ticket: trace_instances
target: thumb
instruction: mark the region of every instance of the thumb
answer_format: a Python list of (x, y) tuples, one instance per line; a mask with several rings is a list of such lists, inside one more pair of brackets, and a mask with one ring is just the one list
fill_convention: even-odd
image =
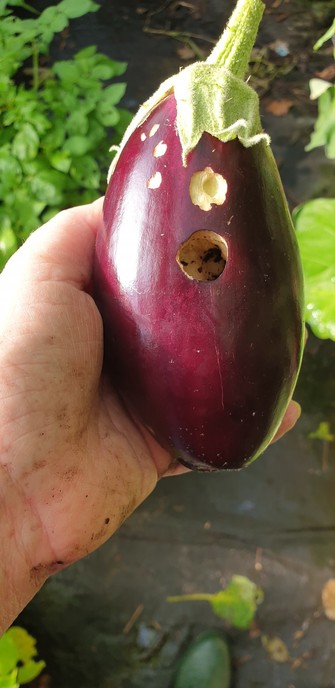
[(6, 292), (17, 289), (18, 285), (23, 282), (61, 281), (70, 284), (80, 289), (86, 289), (91, 282), (96, 234), (103, 222), (102, 215), (102, 208), (103, 198), (89, 204), (62, 211), (48, 222), (34, 232), (30, 236), (20, 249), (11, 257), (0, 276), (0, 287), (6, 285)]

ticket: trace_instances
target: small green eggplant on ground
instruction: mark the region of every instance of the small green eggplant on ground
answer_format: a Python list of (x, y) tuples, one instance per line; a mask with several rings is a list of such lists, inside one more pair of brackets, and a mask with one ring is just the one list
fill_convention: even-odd
[(219, 631), (213, 629), (202, 632), (198, 637), (196, 637), (187, 649), (179, 664), (174, 678), (172, 682), (172, 688), (230, 688), (231, 684), (231, 659), (228, 645), (225, 639)]
[(133, 119), (112, 166), (104, 206), (104, 228), (97, 237), (94, 280), (95, 297), (104, 321), (106, 368), (130, 411), (178, 461), (197, 470), (240, 469), (264, 452), (280, 424), (296, 384), (303, 351), (303, 279), (296, 239), (276, 164), (269, 145), (269, 137), (261, 129), (258, 96), (243, 80), (264, 8), (262, 0), (239, 0), (225, 31), (207, 61), (195, 63), (164, 83)]

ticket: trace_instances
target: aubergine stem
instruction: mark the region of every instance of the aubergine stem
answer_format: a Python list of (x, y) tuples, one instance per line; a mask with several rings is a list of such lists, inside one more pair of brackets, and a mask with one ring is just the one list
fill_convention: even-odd
[(220, 39), (207, 59), (207, 63), (212, 64), (220, 65), (231, 72), (236, 77), (243, 79), (247, 70), (251, 54), (257, 35), (259, 25), (261, 21), (265, 6), (261, 0), (238, 0), (237, 4)]
[(131, 136), (150, 114), (169, 94), (173, 92), (177, 105), (176, 128), (182, 148), (182, 164), (186, 168), (188, 155), (197, 145), (205, 132), (225, 143), (237, 137), (244, 147), (251, 147), (263, 141), (266, 145), (270, 145), (270, 138), (262, 129), (259, 111), (259, 100), (257, 94), (244, 80), (257, 32), (265, 6), (261, 0), (238, 0), (234, 11), (220, 39), (207, 60), (195, 62), (163, 82), (147, 102), (140, 108), (125, 133), (117, 154), (112, 162), (108, 176), (109, 181), (116, 166), (120, 153)]

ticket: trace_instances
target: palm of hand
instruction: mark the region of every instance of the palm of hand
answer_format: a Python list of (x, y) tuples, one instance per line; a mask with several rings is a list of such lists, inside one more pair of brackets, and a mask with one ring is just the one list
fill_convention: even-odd
[(131, 421), (118, 397), (104, 380), (100, 378), (103, 353), (101, 318), (92, 299), (84, 290), (90, 282), (95, 232), (101, 217), (100, 203), (69, 211), (37, 232), (13, 258), (0, 279), (0, 293), (7, 296), (1, 299), (2, 378), (0, 385), (0, 423), (5, 432), (1, 454), (1, 462), (9, 490), (20, 506), (11, 525), (20, 549), (24, 554), (30, 571), (40, 578), (92, 551), (109, 537), (126, 517), (153, 489), (159, 476), (167, 471), (171, 457)]

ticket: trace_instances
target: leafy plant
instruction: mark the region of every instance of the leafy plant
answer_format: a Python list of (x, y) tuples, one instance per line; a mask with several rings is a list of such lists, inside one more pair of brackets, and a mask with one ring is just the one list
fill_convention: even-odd
[(315, 335), (322, 339), (327, 338), (335, 340), (335, 199), (319, 198), (307, 202), (296, 208), (293, 214), (303, 266), (305, 282), (306, 314), (306, 319)]
[[(111, 143), (120, 139), (131, 118), (126, 110), (116, 107), (125, 92), (126, 83), (109, 83), (111, 79), (124, 73), (127, 64), (115, 61), (97, 52), (96, 46), (90, 46), (76, 53), (73, 59), (55, 62), (51, 67), (42, 66), (42, 56), (47, 54), (55, 33), (63, 30), (73, 18), (98, 9), (98, 5), (90, 0), (63, 0), (57, 5), (48, 7), (36, 17), (36, 10), (21, 0), (0, 0), (0, 195), (2, 202), (0, 213), (0, 269), (20, 244), (35, 228), (65, 207), (94, 200), (104, 191), (108, 164), (107, 151)], [(21, 19), (13, 14), (12, 6), (31, 9), (35, 18)], [(108, 128), (113, 128), (112, 142), (108, 136)]]
[(262, 602), (264, 597), (262, 589), (246, 577), (238, 575), (234, 575), (228, 585), (225, 589), (213, 594), (199, 593), (177, 596), (171, 596), (167, 598), (167, 602), (202, 601), (207, 601), (211, 606), (214, 613), (221, 618), (225, 619), (231, 625), (239, 629), (245, 629), (249, 628), (253, 621), (258, 607)]
[(36, 645), (36, 641), (25, 629), (18, 626), (12, 626), (0, 639), (0, 688), (17, 688), (34, 680), (46, 666), (44, 660), (36, 660), (37, 652)]
[[(293, 215), (302, 259), (305, 282), (306, 302), (306, 319), (315, 335), (323, 339), (328, 338), (335, 340), (335, 199), (320, 198), (306, 202), (294, 210)], [(335, 158), (335, 87), (329, 82), (319, 79), (313, 79), (310, 83), (312, 97), (317, 97), (319, 108), (318, 115), (310, 143), (306, 148), (307, 152), (318, 146), (324, 146), (327, 158)], [(323, 36), (313, 45), (315, 50), (319, 49), (324, 43), (335, 35), (335, 19), (333, 24)]]
[[(310, 142), (306, 148), (306, 152), (320, 146), (324, 146), (326, 156), (331, 159), (335, 159), (335, 86), (327, 80), (314, 78), (310, 80), (310, 91), (312, 100), (318, 99), (318, 116), (316, 120)], [(325, 42), (333, 38), (335, 34), (335, 18), (332, 25), (326, 32), (314, 45), (314, 50), (319, 50)], [(334, 49), (334, 58), (335, 56), (335, 47)]]
[(316, 439), (320, 440), (324, 442), (330, 442), (330, 443), (335, 441), (335, 435), (331, 431), (329, 422), (322, 421), (320, 422), (316, 431), (309, 433), (308, 437), (312, 439)]

